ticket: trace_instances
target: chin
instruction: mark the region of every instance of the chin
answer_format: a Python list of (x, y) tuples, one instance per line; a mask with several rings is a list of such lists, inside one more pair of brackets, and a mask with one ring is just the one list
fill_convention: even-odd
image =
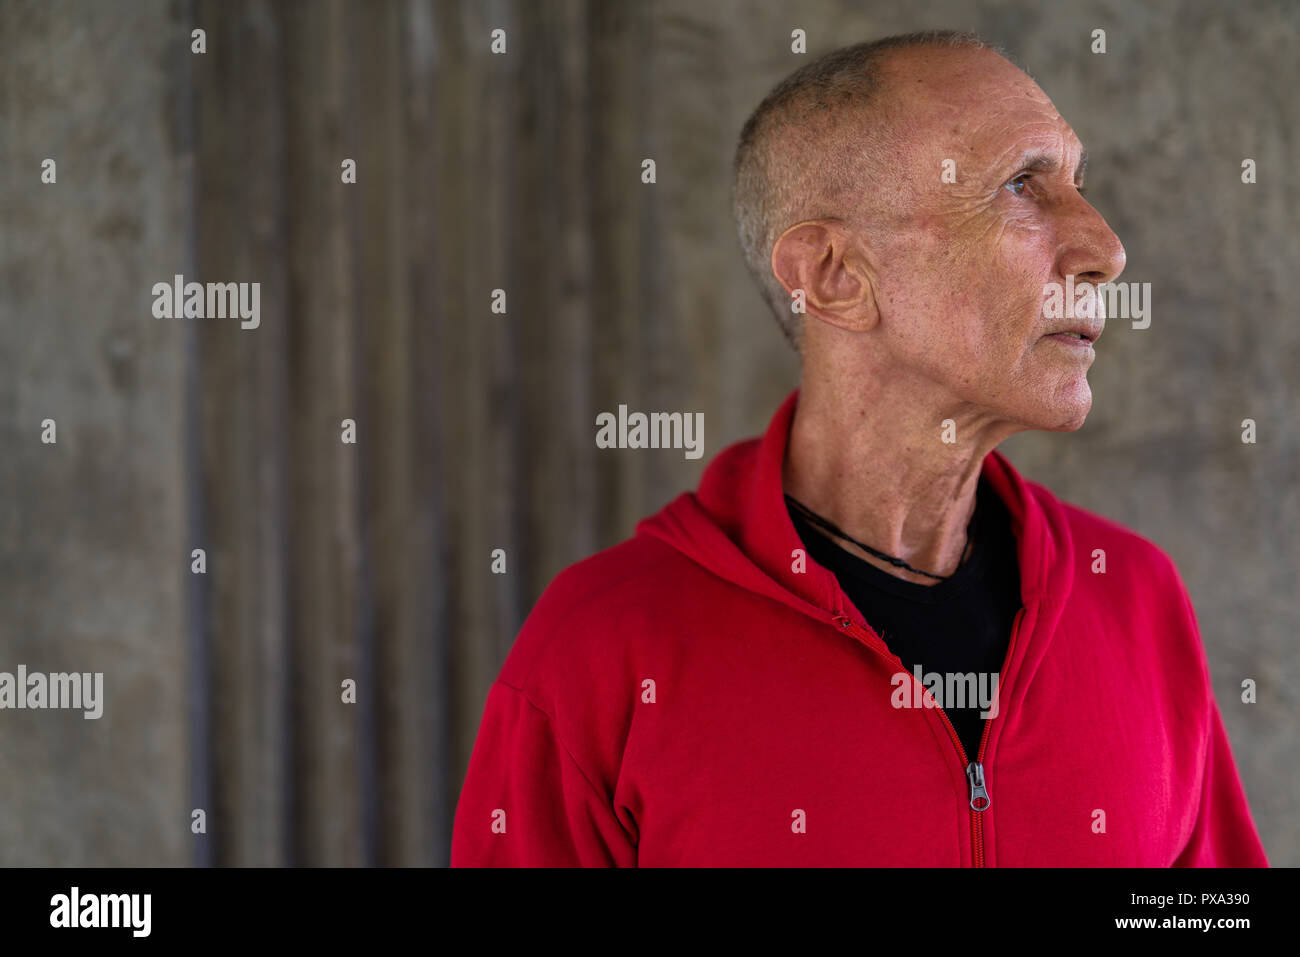
[(1067, 432), (1077, 431), (1083, 426), (1091, 409), (1092, 401), (1091, 393), (1085, 384), (1083, 392), (1075, 401), (1063, 401), (1059, 395), (1044, 398), (1035, 415), (1031, 417), (1032, 424), (1030, 428), (1046, 431)]
[(1076, 431), (1083, 426), (1086, 420), (1087, 411), (1058, 425), (1050, 429), (1051, 431), (1070, 432)]
[(1077, 380), (1069, 384), (1063, 394), (1059, 393), (1053, 396), (1051, 402), (1044, 404), (1054, 413), (1045, 417), (1054, 420), (1054, 424), (1047, 427), (1053, 431), (1072, 432), (1082, 428), (1091, 409), (1093, 396), (1085, 376), (1080, 376)]
[(1069, 408), (1062, 409), (1058, 415), (1054, 416), (1055, 424), (1046, 427), (1052, 431), (1071, 432), (1076, 431), (1083, 426), (1091, 408), (1091, 394), (1089, 393), (1085, 402), (1075, 404)]

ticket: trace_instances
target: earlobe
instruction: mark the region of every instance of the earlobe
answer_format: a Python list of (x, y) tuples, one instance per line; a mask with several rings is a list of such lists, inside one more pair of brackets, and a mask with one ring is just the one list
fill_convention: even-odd
[(854, 239), (839, 220), (816, 220), (796, 224), (785, 231), (774, 244), (771, 265), (774, 274), (793, 299), (797, 291), (802, 290), (806, 314), (849, 331), (861, 331), (871, 325), (876, 312), (871, 274), (865, 257), (855, 244)]

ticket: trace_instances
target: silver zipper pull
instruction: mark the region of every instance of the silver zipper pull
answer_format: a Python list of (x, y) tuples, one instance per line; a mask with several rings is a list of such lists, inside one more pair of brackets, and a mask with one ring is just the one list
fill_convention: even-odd
[(978, 762), (972, 762), (966, 767), (966, 772), (970, 785), (970, 806), (973, 811), (985, 811), (991, 804), (985, 782), (982, 764)]

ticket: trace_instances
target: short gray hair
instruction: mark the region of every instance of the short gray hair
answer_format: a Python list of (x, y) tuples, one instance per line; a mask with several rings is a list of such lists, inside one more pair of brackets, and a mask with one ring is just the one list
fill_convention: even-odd
[[(911, 47), (962, 47), (986, 49), (1010, 59), (1006, 52), (973, 33), (954, 31), (928, 31), (892, 36), (831, 51), (792, 73), (773, 88), (746, 121), (740, 134), (733, 162), (732, 208), (747, 265), (773, 311), (789, 343), (798, 350), (802, 316), (792, 312), (790, 297), (771, 270), (771, 255), (776, 240), (784, 230), (801, 221), (836, 215), (830, 204), (861, 177), (863, 165), (880, 156), (892, 133), (885, 125), (860, 122), (882, 87), (879, 66), (887, 53)], [(811, 141), (817, 143), (821, 155), (815, 163), (794, 146)], [(845, 114), (856, 114), (859, 123), (844, 123)]]

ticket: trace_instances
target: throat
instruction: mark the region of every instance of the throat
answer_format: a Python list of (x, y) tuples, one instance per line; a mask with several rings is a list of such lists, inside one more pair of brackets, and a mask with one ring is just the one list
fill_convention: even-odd
[(968, 561), (974, 550), (974, 536), (978, 507), (974, 510), (967, 526), (960, 553), (951, 565), (937, 568), (918, 565), (900, 556), (891, 554), (849, 534), (834, 522), (814, 511), (787, 493), (785, 498), (788, 511), (823, 537), (864, 561), (892, 575), (917, 584), (932, 585), (949, 579)]

